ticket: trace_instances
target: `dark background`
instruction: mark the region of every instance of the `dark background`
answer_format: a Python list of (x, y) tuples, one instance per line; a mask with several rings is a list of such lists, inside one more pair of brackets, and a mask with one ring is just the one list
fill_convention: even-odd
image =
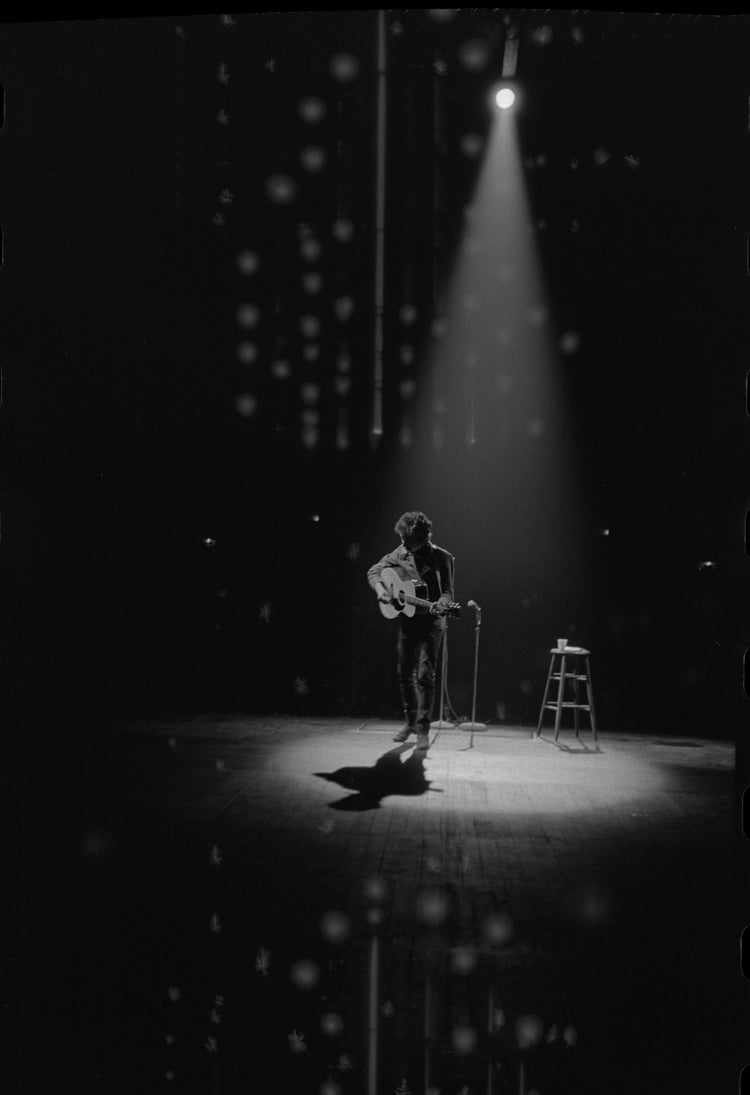
[[(601, 726), (733, 736), (744, 711), (746, 459), (748, 94), (746, 17), (495, 12), (481, 9), (440, 17), (426, 11), (389, 12), (383, 437), (371, 444), (374, 330), (377, 12), (290, 13), (7, 24), (1, 28), (3, 289), (2, 530), (6, 710), (54, 729), (83, 717), (190, 707), (398, 718), (391, 631), (381, 618), (364, 579), (365, 568), (394, 544), (393, 523), (403, 508), (426, 508), (435, 521), (435, 538), (458, 556), (458, 599), (484, 602), (477, 718), (535, 723), (552, 639), (563, 633), (591, 647)], [(578, 531), (584, 580), (568, 587), (565, 569), (509, 571), (505, 537), (517, 518), (505, 497), (492, 495), (492, 447), (474, 457), (487, 494), (481, 512), (455, 511), (440, 489), (454, 450), (424, 465), (424, 489), (402, 497), (407, 459), (399, 447), (401, 344), (408, 335), (417, 377), (479, 162), (460, 152), (462, 137), (487, 131), (486, 91), (500, 75), (506, 35), (519, 37), (518, 78), (526, 89), (519, 130), (554, 330), (581, 336), (563, 374), (587, 519)], [(457, 715), (470, 715), (474, 620), (467, 610), (451, 632), (450, 699)], [(317, 359), (305, 358), (304, 314), (318, 316)], [(295, 199), (279, 203), (267, 184), (278, 173), (294, 180)], [(241, 331), (235, 312), (244, 301), (258, 307), (258, 326)], [(322, 170), (305, 169), (299, 156), (311, 144), (327, 152)], [(299, 104), (314, 96), (326, 107), (319, 123), (305, 122)], [(543, 522), (550, 541), (561, 535), (566, 514), (551, 510)], [(316, 447), (304, 443), (304, 412), (318, 412)], [(339, 53), (357, 58), (356, 76), (334, 71)], [(322, 290), (313, 296), (301, 286), (310, 269), (322, 275)], [(243, 339), (258, 347), (252, 365), (236, 356)], [(348, 418), (348, 447), (335, 444), (342, 409)], [(315, 261), (299, 252), (307, 236), (322, 244)], [(246, 250), (260, 263), (252, 276), (237, 265)], [(487, 47), (480, 65), (464, 49), (476, 39)], [(477, 576), (476, 557), (490, 554), (495, 569)], [(258, 401), (250, 416), (237, 409), (243, 392)], [(340, 217), (354, 226), (350, 240), (335, 238)], [(341, 296), (354, 302), (349, 319), (334, 311)], [(402, 305), (418, 309), (407, 332)], [(273, 373), (279, 358), (289, 363), (288, 377)], [(304, 384), (319, 385), (312, 404)]]

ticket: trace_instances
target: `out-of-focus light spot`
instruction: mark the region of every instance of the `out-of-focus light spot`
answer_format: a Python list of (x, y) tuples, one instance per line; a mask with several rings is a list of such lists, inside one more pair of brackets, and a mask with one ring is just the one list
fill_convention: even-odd
[(221, 598), (225, 598), (228, 597), (228, 591), (224, 588), (219, 588), (217, 591), (217, 595)]
[(336, 395), (340, 397), (344, 397), (349, 394), (351, 387), (351, 381), (349, 377), (337, 376), (334, 381), (334, 387)]
[(409, 365), (413, 363), (415, 356), (414, 348), (409, 345), (402, 345), (399, 349), (399, 357), (402, 364)]
[(308, 408), (303, 410), (300, 416), (300, 419), (303, 424), (310, 426), (317, 427), (320, 420), (320, 414), (317, 410)]
[(235, 404), (237, 412), (241, 417), (250, 418), (255, 414), (258, 408), (258, 401), (257, 397), (250, 393), (242, 393), (236, 399)]
[(350, 372), (351, 368), (351, 356), (346, 352), (340, 352), (337, 358), (337, 368), (340, 373), (345, 374)]
[(220, 193), (219, 200), (222, 204), (227, 205), (232, 205), (234, 202), (234, 194), (227, 189), (223, 189)]
[(220, 227), (226, 224), (226, 219), (223, 213), (218, 212), (213, 215), (212, 220), (213, 226)]
[(294, 985), (301, 989), (310, 989), (316, 985), (320, 976), (320, 970), (316, 963), (311, 960), (303, 959), (294, 963), (290, 970), (290, 977)]
[(230, 80), (230, 76), (229, 69), (226, 62), (221, 62), (217, 70), (217, 81), (224, 85), (228, 84)]
[(410, 426), (405, 425), (400, 429), (399, 436), (399, 441), (403, 449), (409, 448), (413, 442), (413, 432)]
[(320, 385), (314, 382), (309, 382), (304, 384), (303, 384), (300, 390), (300, 395), (303, 401), (307, 404), (313, 404), (319, 400), (321, 392)]
[(402, 23), (396, 20), (391, 23), (390, 28), (391, 34), (395, 37), (401, 37), (404, 33), (404, 28)]
[(445, 23), (452, 20), (458, 9), (428, 9), (428, 13), (430, 18), (437, 23)]
[(527, 424), (527, 431), (530, 437), (537, 439), (543, 435), (545, 428), (543, 420), (537, 417), (529, 420)]
[(563, 1039), (568, 1046), (572, 1048), (577, 1044), (578, 1038), (577, 1031), (570, 1025), (568, 1025), (563, 1032)]
[(415, 393), (416, 389), (416, 382), (411, 379), (407, 379), (400, 382), (398, 386), (398, 390), (401, 397), (404, 401), (411, 399)]
[(544, 231), (547, 226), (547, 221), (544, 219), (540, 219), (536, 221), (536, 226), (539, 230)]
[(437, 318), (431, 323), (431, 332), (434, 338), (443, 338), (447, 332), (448, 325), (445, 319)]
[(259, 257), (255, 252), (248, 250), (242, 250), (237, 257), (237, 264), (238, 268), (242, 274), (249, 276), (255, 273), (259, 267), (260, 263)]
[(306, 238), (302, 240), (300, 247), (300, 253), (305, 260), (311, 262), (316, 261), (320, 256), (322, 248), (319, 242), (313, 238)]
[(510, 941), (514, 933), (514, 927), (513, 922), (509, 914), (504, 912), (498, 912), (486, 917), (482, 924), (482, 934), (486, 942), (492, 945), (504, 945)]
[(305, 448), (309, 450), (316, 448), (319, 442), (320, 438), (319, 430), (315, 427), (309, 426), (304, 428), (301, 437), (302, 443)]
[(623, 161), (628, 168), (632, 170), (637, 169), (640, 165), (641, 161), (639, 157), (632, 154), (628, 154), (623, 157)]
[(367, 910), (366, 919), (369, 926), (374, 928), (378, 928), (383, 924), (385, 917), (382, 909), (376, 907), (372, 907)]
[(173, 1081), (174, 1079), (175, 1073), (171, 1070), (166, 1070), (165, 1075), (165, 1079), (169, 1082)]
[(211, 918), (210, 923), (210, 929), (213, 934), (220, 934), (223, 926), (220, 918), (218, 914), (214, 913)]
[(360, 64), (358, 58), (353, 54), (346, 52), (342, 52), (334, 55), (330, 61), (330, 71), (332, 76), (340, 82), (345, 83), (350, 82), (358, 76), (360, 68)]
[(345, 914), (337, 910), (330, 910), (325, 913), (321, 919), (320, 925), (321, 933), (328, 942), (335, 944), (340, 944), (350, 937), (351, 931), (351, 922), (349, 917)]
[(212, 548), (216, 546), (216, 539), (209, 537), (203, 538), (203, 543), (205, 547)]
[(454, 973), (461, 975), (467, 974), (471, 972), (475, 969), (477, 961), (476, 953), (473, 948), (467, 947), (458, 947), (451, 953), (451, 967)]
[(569, 165), (572, 170), (578, 170), (580, 166), (580, 162), (578, 158), (571, 158)]
[(227, 126), (229, 123), (229, 117), (227, 111), (222, 107), (217, 113), (217, 123), (221, 126)]
[(320, 515), (318, 514), (314, 514), (310, 515), (310, 520), (314, 523), (319, 523), (320, 521)]
[(573, 41), (577, 44), (582, 44), (584, 37), (584, 32), (582, 26), (576, 26), (571, 29), (570, 35)]
[(598, 534), (602, 536), (606, 537), (610, 536), (611, 533), (609, 528), (602, 528), (598, 530)]
[(283, 359), (277, 359), (271, 364), (270, 371), (274, 379), (282, 380), (290, 378), (291, 373), (291, 368), (289, 362)]
[(567, 331), (561, 337), (559, 341), (560, 350), (566, 355), (570, 355), (574, 354), (579, 350), (581, 343), (581, 337), (579, 333), (574, 331)]
[(506, 1017), (503, 1009), (499, 1008), (495, 1008), (493, 1011), (491, 1020), (492, 1028), (496, 1030), (503, 1029), (506, 1024)]
[(320, 349), (317, 345), (309, 344), (304, 347), (302, 353), (304, 360), (308, 362), (313, 362), (319, 359), (320, 353)]
[(490, 45), (485, 39), (474, 39), (463, 43), (460, 47), (458, 52), (460, 63), (469, 71), (477, 72), (486, 66), (490, 58)]
[(559, 1031), (557, 1025), (553, 1024), (549, 1031), (547, 1033), (545, 1037), (545, 1043), (550, 1044), (554, 1044), (557, 1040), (559, 1036)]
[(329, 1037), (336, 1037), (343, 1031), (344, 1025), (343, 1018), (338, 1013), (332, 1012), (322, 1014), (320, 1026), (322, 1032)]
[(614, 904), (612, 896), (609, 891), (599, 884), (595, 883), (583, 884), (567, 896), (565, 906), (570, 916), (584, 927), (596, 930), (603, 928), (611, 924), (614, 918)]
[(551, 26), (547, 25), (543, 25), (534, 29), (531, 35), (532, 41), (535, 45), (544, 46), (550, 44), (553, 39), (553, 30)]
[(700, 562), (698, 569), (701, 570), (711, 570), (716, 569), (716, 563), (709, 560)]
[(316, 173), (320, 171), (324, 168), (327, 161), (327, 154), (324, 148), (317, 146), (311, 146), (303, 149), (300, 155), (300, 161), (304, 169), (311, 173)]
[(389, 1000), (382, 1005), (381, 1012), (385, 1018), (392, 1018), (396, 1013), (395, 1005)]
[(169, 986), (168, 991), (168, 996), (171, 1003), (178, 1003), (181, 999), (181, 993), (180, 989), (176, 986)]
[(515, 1022), (515, 1032), (520, 1050), (525, 1050), (530, 1048), (541, 1040), (544, 1032), (544, 1025), (541, 1019), (534, 1015), (523, 1015)]
[(333, 235), (336, 240), (341, 243), (349, 242), (354, 233), (354, 226), (351, 220), (344, 218), (338, 218), (334, 223), (332, 229)]
[(547, 162), (547, 157), (543, 154), (539, 154), (536, 158), (536, 166), (541, 167), (546, 166)]
[(479, 156), (483, 150), (484, 144), (483, 138), (479, 135), (475, 133), (467, 133), (462, 136), (460, 142), (460, 147), (463, 154), (470, 158), (475, 158)]
[(361, 545), (356, 542), (351, 542), (347, 545), (346, 552), (347, 558), (351, 561), (357, 561), (361, 556)]
[(542, 305), (535, 305), (530, 308), (528, 312), (529, 323), (534, 326), (542, 326), (548, 318), (549, 313), (547, 308)]
[(273, 203), (281, 205), (291, 203), (296, 198), (297, 192), (297, 186), (295, 181), (290, 175), (282, 173), (278, 173), (268, 177), (266, 181), (266, 192), (269, 198)]
[(412, 325), (418, 317), (418, 309), (412, 304), (404, 304), (399, 311), (399, 317), (402, 323), (406, 326)]
[(418, 896), (416, 906), (417, 915), (421, 922), (429, 926), (438, 926), (446, 921), (449, 911), (449, 903), (448, 896), (441, 890), (428, 890)]
[(304, 121), (310, 124), (316, 124), (324, 118), (326, 113), (326, 107), (324, 102), (320, 98), (313, 96), (308, 96), (299, 103), (299, 111), (300, 115)]
[(266, 623), (269, 623), (272, 615), (272, 606), (270, 602), (264, 601), (259, 607), (258, 615), (259, 619)]
[(533, 690), (533, 683), (528, 679), (522, 679), (519, 684), (519, 688), (522, 695), (527, 696), (531, 694)]
[(365, 897), (370, 901), (375, 902), (384, 902), (388, 900), (390, 892), (390, 888), (386, 879), (381, 876), (372, 876), (365, 881), (363, 889)]
[(600, 147), (595, 150), (593, 157), (593, 162), (596, 167), (602, 167), (609, 163), (612, 157), (608, 150), (604, 147)]
[(570, 229), (571, 233), (576, 234), (580, 231), (581, 225), (579, 219), (574, 219), (570, 225)]
[(313, 271), (308, 271), (303, 275), (302, 282), (304, 291), (310, 294), (315, 294), (321, 291), (323, 284), (323, 279), (319, 272)]
[(236, 311), (236, 317), (238, 325), (244, 328), (249, 329), (256, 325), (260, 317), (260, 309), (255, 305), (251, 303), (244, 303), (239, 305)]
[(354, 300), (349, 296), (344, 296), (336, 299), (334, 303), (334, 312), (337, 318), (341, 322), (345, 322), (352, 316), (354, 309)]
[(309, 314), (303, 316), (300, 321), (300, 329), (305, 338), (311, 339), (317, 337), (320, 332), (321, 325), (318, 317)]
[(82, 834), (80, 841), (80, 850), (83, 857), (91, 862), (104, 861), (113, 855), (115, 846), (112, 834), (102, 829), (92, 829)]
[(334, 1079), (326, 1079), (321, 1084), (319, 1090), (319, 1095), (342, 1095), (343, 1090), (340, 1084), (338, 1084)]
[(441, 76), (447, 74), (449, 67), (445, 59), (440, 56), (436, 56), (433, 62), (433, 71), (436, 75)]
[(255, 362), (258, 356), (258, 348), (256, 344), (249, 342), (241, 342), (237, 348), (237, 356), (242, 365), (249, 365)]
[(335, 444), (338, 450), (341, 451), (345, 451), (349, 446), (349, 432), (346, 423), (340, 423), (337, 428)]
[(473, 1028), (465, 1026), (460, 1026), (453, 1030), (451, 1039), (453, 1048), (456, 1053), (462, 1055), (467, 1055), (472, 1053), (476, 1048), (478, 1040), (477, 1033)]
[(220, 22), (223, 28), (230, 28), (235, 25), (235, 21), (234, 17), (230, 14), (222, 14), (220, 17)]
[(513, 89), (505, 87), (507, 88), (502, 88), (496, 93), (495, 98), (496, 105), (501, 109), (507, 109), (511, 107), (515, 101), (516, 96)]

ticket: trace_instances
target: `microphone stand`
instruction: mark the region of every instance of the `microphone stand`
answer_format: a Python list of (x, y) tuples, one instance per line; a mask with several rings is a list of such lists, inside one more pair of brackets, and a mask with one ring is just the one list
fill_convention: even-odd
[(476, 703), (478, 664), (479, 643), (481, 623), (481, 608), (475, 601), (470, 600), (467, 605), (474, 608), (476, 613), (475, 622), (475, 649), (472, 708), (472, 718), (471, 722), (465, 722), (461, 724), (461, 729), (468, 730), (486, 730), (486, 724), (476, 722)]

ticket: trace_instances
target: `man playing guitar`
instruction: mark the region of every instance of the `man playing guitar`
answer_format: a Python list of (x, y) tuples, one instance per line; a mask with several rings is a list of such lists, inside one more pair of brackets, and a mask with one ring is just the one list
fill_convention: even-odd
[[(434, 703), (437, 659), (447, 624), (447, 616), (458, 612), (458, 607), (454, 602), (454, 557), (446, 550), (432, 543), (432, 522), (422, 511), (408, 511), (399, 518), (394, 529), (401, 541), (401, 545), (384, 556), (367, 571), (367, 579), (382, 606), (390, 606), (387, 615), (399, 615), (397, 645), (397, 678), (406, 721), (405, 725), (394, 737), (393, 741), (406, 742), (412, 733), (417, 734), (417, 750), (427, 750), (429, 743), (429, 731)], [(387, 579), (393, 571), (406, 583), (413, 583), (423, 594), (417, 598), (408, 598), (412, 604), (409, 613), (401, 610), (406, 606), (402, 595), (394, 587), (398, 582), (388, 586)], [(415, 611), (414, 604), (422, 607)]]

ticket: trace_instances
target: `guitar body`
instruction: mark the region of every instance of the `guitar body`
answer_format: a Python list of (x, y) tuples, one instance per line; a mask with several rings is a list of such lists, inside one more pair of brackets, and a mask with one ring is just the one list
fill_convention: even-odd
[[(418, 612), (422, 613), (429, 612), (432, 604), (426, 596), (427, 590), (425, 585), (402, 577), (394, 568), (385, 567), (380, 575), (380, 580), (392, 596), (390, 603), (378, 602), (382, 615), (391, 620), (400, 616), (412, 617)], [(461, 607), (457, 604), (452, 604), (440, 611), (440, 615), (458, 616)]]

